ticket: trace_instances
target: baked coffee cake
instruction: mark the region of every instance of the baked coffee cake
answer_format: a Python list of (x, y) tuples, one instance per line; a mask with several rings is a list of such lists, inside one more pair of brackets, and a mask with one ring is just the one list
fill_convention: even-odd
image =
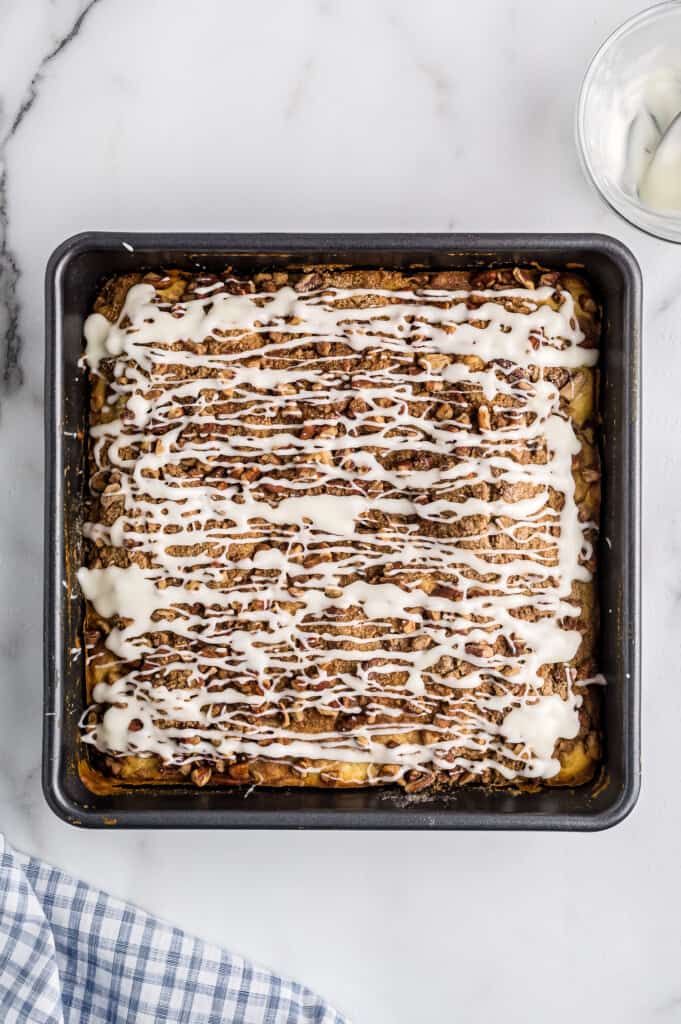
[(599, 514), (599, 462), (595, 439), (595, 372), (600, 313), (583, 280), (571, 274), (522, 269), (428, 272), (315, 267), (293, 272), (123, 274), (105, 283), (85, 328), (91, 384), (89, 450), (90, 492), (80, 584), (84, 595), (87, 708), (81, 727), (101, 775), (134, 785), (152, 781), (339, 787), (398, 783), (411, 793), (429, 786), (579, 784), (592, 776), (599, 757), (594, 544)]

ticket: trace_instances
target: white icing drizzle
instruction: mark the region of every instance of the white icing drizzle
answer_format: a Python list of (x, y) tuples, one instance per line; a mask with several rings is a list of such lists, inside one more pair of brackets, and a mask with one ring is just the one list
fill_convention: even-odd
[[(532, 383), (526, 369), (593, 366), (598, 352), (583, 347), (570, 293), (561, 291), (559, 309), (551, 308), (552, 287), (471, 292), (331, 288), (303, 293), (286, 286), (268, 294), (215, 294), (219, 282), (195, 289), (200, 298), (168, 306), (148, 283), (131, 287), (116, 325), (96, 313), (85, 322), (86, 362), (95, 373), (103, 359), (114, 360), (106, 407), (115, 418), (91, 428), (95, 468), (110, 473), (102, 506), (116, 509), (108, 524), (88, 523), (85, 534), (95, 543), (127, 551), (132, 564), (80, 569), (80, 587), (99, 615), (113, 622), (105, 644), (118, 661), (115, 680), (97, 683), (92, 697), (106, 708), (96, 723), (85, 724), (85, 740), (112, 754), (155, 754), (174, 764), (244, 755), (306, 760), (302, 772), (321, 760), (396, 766), (397, 771), (462, 768), (476, 774), (492, 767), (506, 777), (552, 777), (559, 769), (555, 743), (578, 734), (581, 697), (574, 690), (574, 671), (565, 666), (567, 697), (544, 693), (544, 667), (571, 662), (580, 646), (581, 633), (566, 626), (581, 609), (570, 599), (574, 582), (588, 581), (593, 524), (579, 522), (571, 463), (581, 446), (570, 421), (560, 410), (559, 388), (544, 375)], [(357, 728), (307, 733), (296, 726), (310, 710), (361, 716)], [(482, 394), (487, 415), (470, 422), (470, 397)], [(380, 353), (380, 364), (366, 372), (361, 359)]]

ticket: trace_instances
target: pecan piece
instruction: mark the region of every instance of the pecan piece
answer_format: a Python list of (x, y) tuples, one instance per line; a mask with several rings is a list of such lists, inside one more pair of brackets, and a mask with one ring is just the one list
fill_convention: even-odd
[(432, 772), (426, 771), (419, 771), (414, 769), (407, 772), (405, 776), (405, 780), (402, 784), (405, 791), (410, 793), (414, 793), (423, 790), (433, 782), (434, 776)]
[(534, 280), (532, 274), (526, 269), (518, 267), (514, 267), (512, 272), (515, 280), (523, 287), (530, 290), (534, 290)]
[(489, 644), (481, 643), (467, 643), (465, 646), (466, 653), (474, 657), (486, 659), (493, 657), (494, 651), (493, 649)]
[(297, 282), (294, 287), (297, 292), (309, 292), (314, 291), (320, 288), (322, 284), (322, 276), (317, 272), (311, 272), (303, 275)]
[(196, 786), (200, 788), (205, 786), (210, 781), (212, 774), (212, 769), (208, 766), (202, 766), (200, 767), (195, 767), (191, 772), (191, 779)]

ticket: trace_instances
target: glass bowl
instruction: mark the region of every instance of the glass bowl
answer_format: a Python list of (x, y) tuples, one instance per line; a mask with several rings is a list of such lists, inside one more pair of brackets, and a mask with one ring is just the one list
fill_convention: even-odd
[(644, 205), (638, 197), (636, 187), (627, 182), (625, 162), (631, 118), (626, 106), (638, 82), (661, 74), (672, 75), (678, 68), (679, 88), (678, 110), (681, 110), (681, 0), (667, 0), (643, 11), (626, 21), (606, 39), (591, 61), (583, 81), (578, 100), (576, 116), (577, 146), (584, 171), (608, 204), (631, 223), (657, 237), (681, 243), (681, 211), (659, 211)]

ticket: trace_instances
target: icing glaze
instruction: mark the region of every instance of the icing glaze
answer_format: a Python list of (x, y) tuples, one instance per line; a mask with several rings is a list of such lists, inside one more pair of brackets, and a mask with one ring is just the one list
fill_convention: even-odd
[[(580, 522), (571, 463), (581, 448), (572, 423), (561, 410), (559, 388), (542, 372), (532, 381), (529, 367), (575, 369), (596, 364), (597, 352), (584, 346), (571, 295), (548, 287), (480, 291), (343, 289), (240, 294), (215, 293), (220, 282), (196, 289), (197, 298), (170, 306), (147, 283), (132, 286), (116, 324), (95, 313), (85, 322), (86, 362), (95, 375), (106, 358), (113, 370), (105, 401), (109, 415), (91, 428), (94, 491), (100, 475), (108, 481), (99, 506), (106, 512), (84, 528), (94, 547), (126, 553), (119, 564), (90, 564), (78, 572), (83, 594), (110, 627), (104, 642), (117, 670), (94, 686), (93, 700), (106, 708), (96, 722), (84, 717), (85, 740), (110, 754), (156, 754), (170, 764), (246, 756), (367, 763), (419, 770), (463, 768), (477, 774), (492, 767), (506, 777), (551, 778), (559, 769), (555, 743), (578, 735), (580, 701), (569, 666), (581, 643), (573, 585), (588, 581), (594, 524)], [(565, 696), (543, 692), (546, 666), (564, 666)], [(312, 711), (329, 718), (329, 730), (311, 733), (296, 727)], [(339, 710), (360, 723), (350, 730), (332, 728)]]

